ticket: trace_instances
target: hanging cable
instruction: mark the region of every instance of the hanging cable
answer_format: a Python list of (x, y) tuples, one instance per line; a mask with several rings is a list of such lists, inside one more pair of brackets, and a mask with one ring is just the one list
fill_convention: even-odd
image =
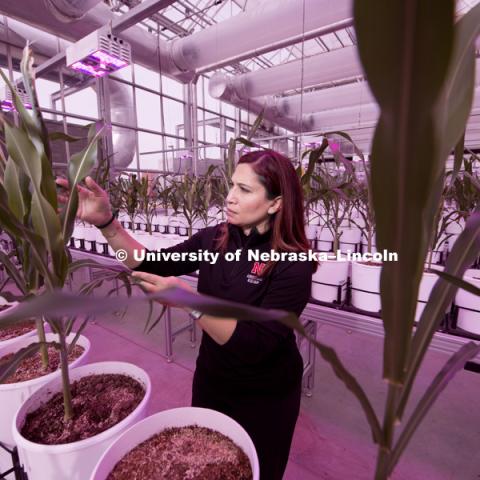
[(306, 2), (307, 1), (303, 0), (302, 7), (302, 32), (301, 55), (301, 67), (300, 90), (300, 113), (299, 117), (300, 123), (300, 135), (299, 139), (300, 143), (298, 163), (301, 165), (301, 147), (303, 143), (303, 113), (304, 87), (304, 70), (305, 48), (305, 26), (306, 6)]

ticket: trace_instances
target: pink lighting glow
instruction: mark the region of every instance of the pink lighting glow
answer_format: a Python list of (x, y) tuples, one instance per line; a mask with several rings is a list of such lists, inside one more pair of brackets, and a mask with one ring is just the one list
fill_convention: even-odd
[(340, 145), (337, 143), (333, 141), (330, 141), (329, 144), (329, 146), (332, 152), (335, 153), (339, 152), (340, 150)]
[(81, 61), (76, 62), (70, 66), (73, 69), (95, 77), (99, 77), (107, 75), (128, 65), (128, 63), (101, 50), (98, 50)]

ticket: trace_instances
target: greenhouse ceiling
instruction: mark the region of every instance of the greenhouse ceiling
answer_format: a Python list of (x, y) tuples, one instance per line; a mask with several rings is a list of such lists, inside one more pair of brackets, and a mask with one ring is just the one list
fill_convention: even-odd
[[(200, 75), (207, 77), (210, 95), (224, 102), (257, 113), (265, 107), (265, 118), (292, 132), (312, 132), (341, 129), (351, 132), (354, 139), (365, 147), (369, 144), (378, 113), (375, 103), (363, 79), (363, 72), (357, 56), (355, 32), (351, 20), (351, 0), (143, 0), (88, 0), (81, 2), (86, 11), (80, 20), (60, 21), (58, 17), (59, 6), (80, 3), (74, 0), (41, 0), (30, 2), (27, 10), (24, 3), (2, 0), (0, 7), (12, 31), (8, 36), (4, 28), (0, 39), (14, 45), (18, 33), (17, 46), (27, 36), (18, 24), (27, 24), (61, 38), (54, 50), (45, 48), (39, 72), (45, 76), (61, 64), (48, 60), (72, 42), (77, 41), (92, 31), (149, 5), (155, 6), (147, 15), (138, 14), (136, 23), (119, 29), (119, 35), (131, 43), (134, 62), (186, 83)], [(477, 91), (466, 138), (467, 145), (477, 148), (480, 144), (480, 86)], [(460, 18), (480, 0), (457, 0), (457, 13)], [(37, 40), (39, 48), (43, 41)]]

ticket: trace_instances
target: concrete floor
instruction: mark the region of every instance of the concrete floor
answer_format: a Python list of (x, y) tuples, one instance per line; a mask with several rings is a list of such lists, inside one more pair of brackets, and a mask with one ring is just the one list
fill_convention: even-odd
[[(376, 455), (367, 423), (355, 398), (334, 375), (329, 365), (317, 357), (314, 392), (311, 398), (304, 397), (286, 474), (285, 480), (310, 480), (317, 479), (340, 480), (372, 480)], [(392, 476), (393, 480), (472, 480), (480, 478), (480, 457), (478, 450), (480, 443), (480, 378), (478, 374), (462, 371), (452, 380), (419, 429)], [(150, 413), (169, 408), (190, 405), (191, 385), (197, 348), (191, 348), (188, 333), (184, 333), (175, 340), (173, 363), (167, 363), (164, 353), (163, 322), (150, 335), (143, 335), (143, 328), (146, 311), (136, 308), (122, 317), (115, 315), (103, 316), (87, 327), (86, 333), (92, 343), (90, 362), (106, 360), (123, 360), (133, 362), (148, 371), (152, 378), (153, 390)], [(324, 342), (334, 347), (346, 366), (350, 368), (368, 394), (377, 412), (381, 412), (385, 399), (385, 386), (381, 379), (382, 339), (362, 333), (353, 333), (319, 322), (318, 336)], [(413, 400), (419, 397), (449, 356), (445, 354), (430, 352), (421, 371), (413, 395)], [(181, 313), (174, 315), (174, 322), (182, 322)]]

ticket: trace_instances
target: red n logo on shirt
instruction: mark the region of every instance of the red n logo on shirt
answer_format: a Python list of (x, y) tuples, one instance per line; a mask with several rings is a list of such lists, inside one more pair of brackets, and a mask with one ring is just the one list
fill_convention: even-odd
[(253, 269), (252, 267), (251, 273), (258, 276), (261, 275), (266, 265), (265, 263), (258, 262), (254, 262)]

